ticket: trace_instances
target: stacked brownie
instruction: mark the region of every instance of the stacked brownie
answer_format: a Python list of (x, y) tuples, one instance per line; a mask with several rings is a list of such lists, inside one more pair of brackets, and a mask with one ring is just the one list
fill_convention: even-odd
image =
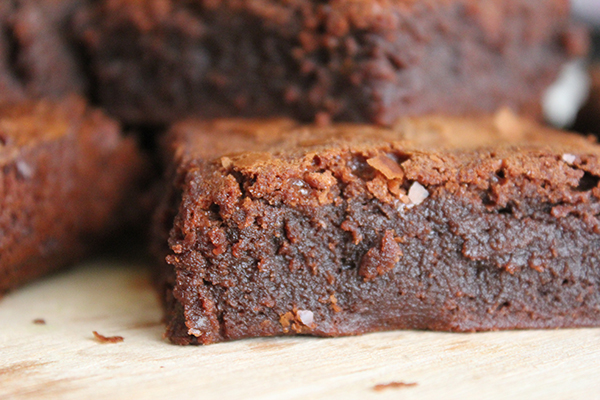
[[(565, 61), (586, 51), (587, 39), (569, 20), (566, 1), (291, 1), (135, 1), (114, 0), (95, 7), (79, 21), (99, 81), (104, 83), (99, 99), (124, 120), (162, 123), (194, 115), (171, 126), (162, 153), (168, 168), (163, 199), (155, 217), (155, 247), (167, 262), (160, 271), (170, 341), (179, 344), (205, 344), (248, 337), (303, 334), (323, 336), (349, 335), (389, 329), (429, 329), (454, 331), (591, 326), (600, 324), (599, 264), (596, 251), (600, 248), (600, 147), (588, 139), (546, 128), (509, 110), (538, 119), (540, 96)], [(348, 124), (353, 121), (375, 122), (383, 126)], [(231, 115), (250, 119), (205, 119)], [(314, 120), (317, 125), (303, 125), (296, 120)]]
[[(589, 326), (600, 325), (600, 271), (597, 254), (600, 247), (600, 146), (586, 138), (540, 126), (542, 95), (566, 63), (587, 53), (587, 32), (570, 19), (568, 0), (93, 0), (11, 0), (0, 2), (0, 161), (4, 167), (0, 187), (0, 292), (79, 258), (100, 239), (117, 230), (138, 202), (144, 163), (133, 138), (122, 136), (119, 122), (139, 132), (166, 131), (156, 139), (165, 172), (154, 220), (154, 251), (159, 254), (158, 286), (165, 304), (168, 339), (177, 344), (205, 344), (248, 337), (305, 334), (323, 336), (350, 335), (388, 329), (428, 329), (458, 331)], [(106, 110), (109, 118), (73, 93)]]

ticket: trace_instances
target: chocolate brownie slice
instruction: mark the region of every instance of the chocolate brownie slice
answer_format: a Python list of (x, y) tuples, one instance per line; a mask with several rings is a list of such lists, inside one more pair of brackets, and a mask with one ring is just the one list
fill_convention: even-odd
[(600, 146), (584, 138), (542, 127), (503, 111), (494, 116), (469, 119), (431, 116), (404, 120), (390, 130), (358, 125), (335, 125), (325, 128), (299, 125), (289, 120), (180, 122), (169, 133), (168, 158), (173, 166), (163, 203), (156, 215), (157, 238), (167, 255), (162, 272), (168, 324), (167, 337), (176, 344), (201, 344), (258, 336), (304, 334), (322, 336), (351, 335), (390, 329), (425, 329), (455, 331), (600, 326)]
[(134, 204), (133, 194), (139, 193), (144, 163), (133, 139), (122, 137), (119, 126), (100, 112), (87, 107), (83, 100), (74, 97), (58, 102), (40, 101), (0, 106), (0, 294), (23, 283), (75, 260), (97, 245), (100, 240), (113, 230), (120, 228), (129, 214), (128, 207)]
[(165, 123), (190, 115), (205, 117), (271, 116), (280, 115), (303, 119), (361, 121), (389, 124), (400, 116), (435, 112), (466, 114), (476, 111), (495, 112), (502, 104), (538, 117), (542, 92), (556, 77), (561, 66), (572, 57), (587, 52), (587, 35), (569, 20), (568, 0), (447, 0), (364, 0), (296, 0), (283, 2), (278, 0), (100, 0), (76, 18), (77, 31), (89, 53), (101, 103), (109, 112), (130, 123)]
[(59, 97), (72, 92), (83, 92), (86, 87), (85, 79), (81, 70), (70, 28), (70, 19), (74, 12), (89, 0), (0, 0), (0, 103), (17, 101), (26, 97)]

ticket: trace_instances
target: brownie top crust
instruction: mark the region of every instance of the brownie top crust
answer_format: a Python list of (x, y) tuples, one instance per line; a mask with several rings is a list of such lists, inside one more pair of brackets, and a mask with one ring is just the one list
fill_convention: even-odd
[[(538, 9), (538, 0), (511, 0), (503, 5), (495, 0), (240, 0), (105, 0), (89, 10), (85, 10), (78, 16), (79, 24), (100, 9), (110, 13), (112, 21), (104, 21), (108, 25), (118, 26), (120, 20), (128, 20), (142, 32), (177, 27), (186, 31), (190, 37), (201, 37), (207, 34), (207, 25), (214, 22), (209, 13), (216, 10), (227, 10), (232, 28), (240, 25), (235, 20), (237, 13), (257, 17), (265, 29), (274, 28), (300, 43), (295, 55), (301, 59), (303, 53), (309, 53), (318, 48), (331, 49), (347, 45), (349, 54), (354, 56), (352, 49), (359, 50), (360, 43), (348, 43), (357, 32), (386, 33), (390, 35), (398, 31), (407, 31), (424, 42), (429, 42), (431, 34), (439, 29), (438, 24), (453, 23), (452, 18), (460, 15), (482, 30), (484, 34), (479, 40), (495, 45), (503, 52), (503, 46), (523, 34), (523, 28), (529, 32), (529, 44), (547, 40), (548, 34), (563, 35), (562, 45), (570, 56), (584, 56), (589, 49), (589, 38), (580, 24), (574, 24), (570, 17), (570, 2), (566, 0), (544, 0), (544, 13), (555, 18), (534, 18), (528, 27), (519, 26), (514, 29), (505, 29), (502, 24), (516, 14)], [(411, 63), (410, 58), (418, 58), (418, 54), (399, 54), (389, 61), (399, 67)], [(429, 14), (436, 14), (441, 10), (453, 10), (446, 16), (447, 21), (425, 18)], [(207, 14), (205, 21), (189, 18), (194, 13)], [(384, 35), (383, 39), (392, 40)], [(338, 41), (344, 39), (344, 43)]]
[[(275, 28), (282, 34), (299, 41), (298, 53), (309, 53), (318, 48), (331, 49), (347, 45), (352, 56), (352, 46), (358, 51), (360, 43), (340, 43), (340, 38), (352, 42), (352, 36), (361, 31), (392, 34), (398, 31), (406, 31), (425, 42), (429, 41), (440, 25), (453, 23), (452, 17), (460, 16), (482, 30), (483, 35), (479, 40), (496, 45), (500, 51), (504, 51), (503, 46), (523, 34), (523, 28), (529, 32), (528, 45), (545, 40), (550, 33), (564, 36), (562, 45), (570, 56), (584, 56), (589, 49), (589, 38), (579, 24), (574, 24), (570, 17), (570, 2), (566, 0), (544, 0), (544, 13), (555, 18), (532, 18), (528, 27), (518, 26), (514, 30), (501, 26), (505, 21), (522, 12), (530, 12), (540, 7), (537, 0), (511, 0), (504, 4), (494, 0), (180, 0), (106, 0), (98, 5), (112, 13), (113, 22), (106, 20), (106, 24), (118, 24), (120, 19), (128, 20), (143, 32), (149, 32), (155, 29), (167, 29), (176, 26), (185, 30), (192, 37), (201, 37), (207, 33), (207, 25), (213, 22), (209, 13), (216, 10), (228, 10), (231, 26), (237, 26), (234, 15), (240, 13), (257, 17), (265, 28)], [(411, 62), (409, 58), (418, 58), (418, 54), (399, 54), (389, 62), (400, 67)], [(437, 14), (442, 10), (452, 10), (446, 15), (447, 21), (426, 18), (428, 14)], [(189, 18), (192, 13), (207, 13), (205, 21)], [(88, 11), (84, 11), (79, 18), (85, 19)], [(456, 34), (447, 26), (449, 34)], [(383, 39), (392, 40), (384, 35)]]
[(177, 147), (175, 154), (183, 163), (195, 160), (215, 161), (230, 167), (253, 167), (280, 162), (292, 163), (314, 154), (328, 151), (350, 149), (357, 151), (378, 146), (417, 151), (465, 151), (487, 147), (500, 150), (504, 148), (543, 149), (557, 151), (591, 152), (596, 154), (600, 151), (592, 139), (551, 129), (514, 115), (509, 109), (503, 109), (494, 115), (475, 118), (436, 116), (417, 117), (400, 119), (392, 128), (353, 124), (337, 124), (323, 127), (299, 124), (289, 119), (256, 120), (228, 119), (208, 121), (188, 120), (175, 125), (170, 135)]
[[(352, 28), (387, 30), (398, 29), (405, 21), (400, 17), (404, 14), (413, 14), (415, 10), (426, 12), (442, 7), (454, 5), (463, 5), (456, 11), (470, 14), (479, 19), (486, 25), (490, 35), (501, 30), (499, 24), (503, 17), (500, 12), (511, 12), (511, 10), (505, 10), (494, 0), (325, 0), (163, 0), (105, 0), (104, 7), (108, 9), (125, 10), (135, 10), (134, 19), (140, 27), (150, 30), (170, 15), (175, 7), (181, 6), (209, 10), (225, 8), (235, 11), (244, 11), (259, 17), (267, 24), (274, 24), (284, 26), (291, 23), (297, 23), (297, 13), (304, 17), (304, 28), (309, 30), (318, 24), (318, 18), (328, 16), (327, 32), (339, 36), (344, 36)], [(570, 10), (569, 0), (547, 0), (546, 3), (557, 13), (568, 17)], [(197, 25), (187, 27), (191, 30), (201, 28)], [(529, 0), (531, 6), (539, 3), (534, 0)], [(290, 26), (290, 32), (294, 32), (295, 26)], [(427, 31), (421, 33), (427, 36)], [(515, 6), (513, 12), (519, 7)]]
[(23, 148), (41, 145), (45, 142), (50, 142), (75, 133), (84, 136), (91, 135), (92, 131), (101, 129), (107, 132), (102, 143), (98, 142), (98, 146), (109, 147), (117, 147), (121, 139), (112, 132), (119, 132), (117, 123), (105, 117), (100, 111), (91, 109), (81, 97), (71, 96), (61, 101), (25, 101), (13, 104), (7, 103), (0, 106), (0, 165), (9, 162), (19, 155)]
[[(336, 201), (342, 191), (344, 198), (375, 198), (398, 209), (419, 201), (410, 194), (416, 182), (416, 190), (433, 190), (442, 187), (451, 192), (460, 193), (465, 187), (485, 194), (488, 208), (499, 210), (511, 204), (514, 213), (528, 213), (528, 199), (533, 198), (554, 204), (587, 202), (591, 197), (600, 196), (598, 181), (600, 174), (600, 147), (595, 144), (594, 139), (557, 131), (518, 117), (508, 110), (502, 110), (493, 116), (474, 118), (433, 116), (400, 119), (392, 130), (364, 125), (339, 124), (326, 127), (307, 126), (283, 119), (267, 121), (219, 120), (208, 122), (189, 121), (176, 124), (166, 139), (171, 147), (168, 155), (187, 189), (181, 206), (204, 207), (203, 199), (218, 205), (222, 213), (230, 216), (244, 213), (244, 199), (263, 200), (269, 203), (309, 209), (316, 209)], [(521, 193), (525, 186), (537, 193)]]

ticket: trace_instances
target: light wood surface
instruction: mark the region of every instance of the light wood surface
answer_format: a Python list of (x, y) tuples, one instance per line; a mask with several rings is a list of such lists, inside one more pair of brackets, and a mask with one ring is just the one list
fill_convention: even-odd
[[(337, 339), (299, 338), (254, 339), (201, 347), (177, 347), (162, 340), (161, 311), (143, 266), (103, 260), (89, 263), (30, 285), (0, 300), (0, 399), (179, 399), (402, 399), (600, 399), (600, 329), (501, 332), (477, 334), (458, 334), (400, 331)], [(102, 344), (95, 340), (92, 331), (108, 336), (119, 335), (125, 337), (122, 343)], [(417, 385), (375, 390), (376, 385), (393, 382)], [(45, 319), (46, 325), (32, 323), (39, 318)]]

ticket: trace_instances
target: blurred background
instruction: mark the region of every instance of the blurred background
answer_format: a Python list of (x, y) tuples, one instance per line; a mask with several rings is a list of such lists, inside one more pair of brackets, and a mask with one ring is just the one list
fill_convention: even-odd
[(600, 0), (571, 0), (573, 9), (576, 15), (580, 18), (590, 23), (600, 24)]
[[(593, 32), (593, 49), (591, 59), (583, 64), (585, 72), (589, 74), (587, 77), (588, 89), (585, 94), (583, 107), (579, 112), (573, 125), (568, 123), (567, 126), (582, 133), (593, 133), (600, 137), (600, 0), (571, 0), (573, 11), (576, 17), (590, 26)], [(561, 101), (560, 96), (554, 99), (557, 106)]]
[(557, 82), (547, 90), (543, 100), (546, 120), (555, 127), (571, 129), (586, 134), (592, 133), (600, 137), (600, 0), (571, 0), (573, 12), (576, 18), (589, 26), (592, 32), (592, 49), (590, 59), (577, 60), (566, 65)]
[(571, 0), (574, 13), (581, 20), (589, 24), (590, 26), (595, 27), (594, 38), (595, 49), (594, 54), (596, 58), (600, 58), (600, 0)]

